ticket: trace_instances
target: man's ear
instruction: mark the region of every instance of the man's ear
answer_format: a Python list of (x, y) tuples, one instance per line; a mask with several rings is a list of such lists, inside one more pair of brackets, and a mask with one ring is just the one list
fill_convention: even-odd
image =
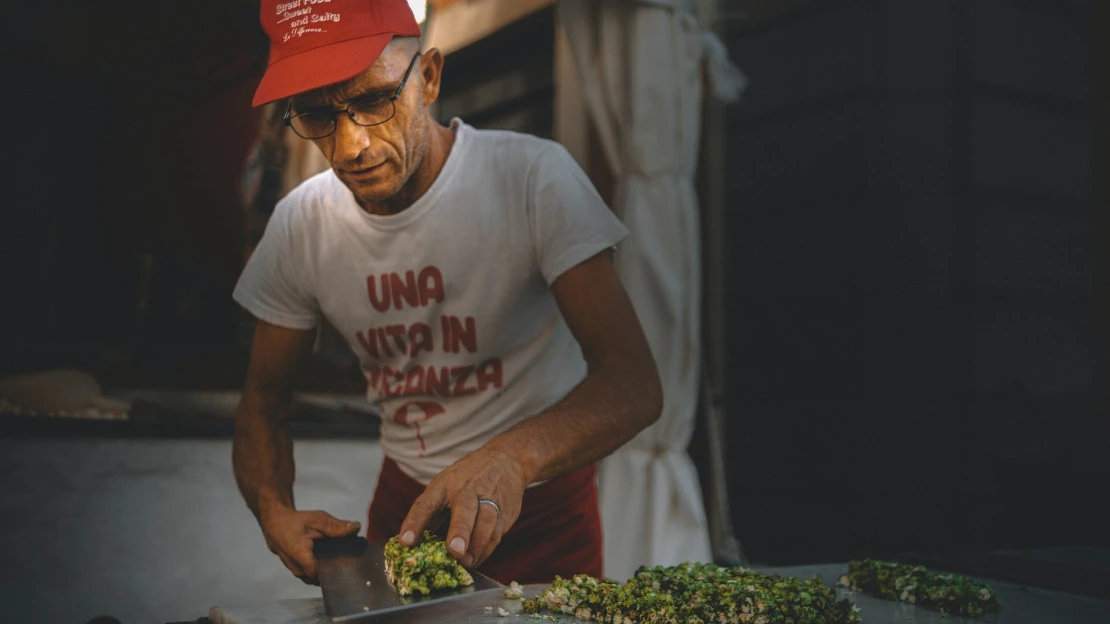
[(422, 83), (423, 87), (422, 92), (425, 106), (429, 106), (437, 100), (440, 91), (442, 71), (444, 62), (444, 57), (441, 51), (436, 48), (432, 48), (423, 53), (420, 62), (420, 70), (423, 78)]

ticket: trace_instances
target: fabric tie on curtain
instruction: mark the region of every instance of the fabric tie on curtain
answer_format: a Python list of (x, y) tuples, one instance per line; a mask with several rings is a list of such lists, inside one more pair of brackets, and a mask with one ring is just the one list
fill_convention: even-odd
[(700, 322), (701, 310), (700, 230), (694, 182), (699, 144), (703, 57), (709, 60), (715, 95), (734, 98), (743, 87), (744, 77), (729, 61), (719, 38), (702, 30), (690, 3), (680, 1), (560, 0), (559, 11), (583, 84), (588, 111), (598, 130), (600, 144), (617, 183), (613, 207), (632, 233), (617, 251), (615, 266), (634, 304), (656, 360), (664, 388), (664, 407), (659, 421), (601, 463), (599, 473), (602, 520), (605, 531), (605, 570), (608, 577), (624, 581), (641, 565), (673, 565), (684, 561), (711, 561), (707, 523), (697, 471), (686, 451), (693, 433), (701, 378)]

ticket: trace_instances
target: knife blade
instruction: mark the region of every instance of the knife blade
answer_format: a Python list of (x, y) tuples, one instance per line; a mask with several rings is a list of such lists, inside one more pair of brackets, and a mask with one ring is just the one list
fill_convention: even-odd
[(441, 603), (484, 592), (501, 591), (503, 586), (496, 581), (469, 569), (474, 581), (473, 585), (447, 590), (437, 590), (428, 595), (399, 596), (385, 574), (384, 544), (369, 542), (364, 537), (352, 536), (343, 538), (328, 538), (317, 540), (313, 546), (326, 614), (332, 622), (344, 622), (356, 620), (370, 622), (381, 616)]

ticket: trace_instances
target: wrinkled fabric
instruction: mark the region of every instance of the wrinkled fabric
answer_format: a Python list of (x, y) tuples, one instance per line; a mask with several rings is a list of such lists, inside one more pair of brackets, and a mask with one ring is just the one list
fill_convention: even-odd
[(583, 83), (588, 110), (598, 130), (600, 146), (617, 181), (614, 208), (631, 232), (616, 254), (616, 268), (633, 302), (653, 352), (663, 384), (664, 404), (660, 420), (600, 464), (600, 500), (605, 539), (606, 575), (623, 581), (640, 565), (671, 565), (687, 561), (711, 561), (706, 517), (697, 472), (686, 451), (694, 430), (700, 375), (700, 316), (701, 290), (700, 225), (694, 183), (700, 135), (701, 66), (706, 45), (705, 35), (690, 11), (676, 11), (672, 2), (562, 0), (558, 9)]

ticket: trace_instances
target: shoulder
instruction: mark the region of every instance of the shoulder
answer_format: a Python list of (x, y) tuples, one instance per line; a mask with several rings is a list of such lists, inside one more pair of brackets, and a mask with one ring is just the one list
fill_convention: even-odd
[(293, 189), (277, 203), (270, 220), (283, 230), (286, 235), (294, 235), (299, 231), (316, 226), (321, 220), (327, 209), (327, 206), (336, 200), (336, 194), (342, 190), (335, 185), (343, 186), (332, 170), (328, 169), (309, 178)]
[(576, 166), (575, 161), (561, 144), (551, 140), (510, 130), (482, 130), (466, 127), (471, 154), (500, 170), (515, 175), (530, 176), (533, 170), (540, 166)]

